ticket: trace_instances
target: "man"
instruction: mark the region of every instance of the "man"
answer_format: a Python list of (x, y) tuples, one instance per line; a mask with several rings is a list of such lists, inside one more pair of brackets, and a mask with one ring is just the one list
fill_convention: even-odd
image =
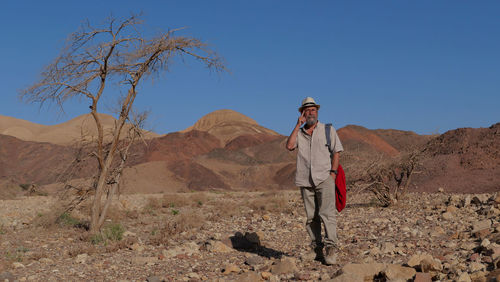
[[(325, 131), (325, 124), (318, 121), (318, 111), (320, 107), (313, 98), (308, 97), (303, 100), (299, 110), (301, 114), (296, 125), (287, 141), (286, 148), (291, 151), (298, 147), (297, 162), (296, 185), (300, 187), (307, 218), (306, 229), (311, 239), (311, 252), (315, 253), (317, 258), (321, 258), (323, 254), (322, 249), (324, 243), (325, 249), (325, 263), (329, 265), (336, 263), (337, 242), (335, 198), (335, 180), (339, 163), (339, 152), (344, 151), (335, 129), (331, 127), (331, 145), (328, 149)], [(322, 236), (321, 223), (323, 223), (325, 231), (325, 238), (323, 243)]]

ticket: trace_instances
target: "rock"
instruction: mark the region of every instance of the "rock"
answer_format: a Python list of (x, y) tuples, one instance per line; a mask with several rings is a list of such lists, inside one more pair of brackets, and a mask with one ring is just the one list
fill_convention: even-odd
[(54, 262), (54, 261), (48, 258), (43, 258), (39, 259), (39, 262), (43, 264), (53, 264)]
[(483, 241), (482, 239), (481, 246), (485, 248), (489, 246), (490, 245), (490, 241), (488, 239), (484, 239)]
[(446, 220), (450, 220), (454, 218), (453, 214), (450, 212), (446, 212), (442, 214), (442, 218)]
[(272, 274), (272, 273), (265, 271), (261, 273), (261, 275), (262, 279), (267, 280), (269, 280), (271, 278)]
[(416, 271), (414, 268), (401, 266), (392, 264), (391, 265), (387, 265), (385, 269), (384, 270), (385, 276), (387, 277), (388, 281), (394, 281), (401, 280), (405, 281), (413, 279), (416, 273)]
[(448, 199), (448, 202), (447, 202), (449, 206), (453, 206), (454, 205), (456, 206), (460, 204), (461, 202), (460, 196), (456, 194), (451, 195)]
[(438, 190), (439, 193), (443, 193), (444, 192), (444, 188), (443, 187), (439, 187)]
[(454, 213), (457, 211), (457, 207), (455, 206), (449, 206), (446, 208), (446, 212), (449, 213), (453, 214)]
[(470, 261), (475, 262), (479, 262), (480, 260), (480, 254), (476, 253), (474, 253), (470, 256), (469, 260), (470, 258)]
[(431, 282), (432, 280), (432, 276), (428, 273), (417, 272), (415, 276), (414, 282)]
[(270, 216), (266, 214), (267, 215), (263, 215), (262, 218), (264, 221), (269, 221), (270, 220)]
[(222, 273), (227, 274), (234, 273), (238, 273), (242, 270), (239, 267), (233, 264), (229, 263), (224, 266), (223, 269)]
[(468, 273), (466, 272), (464, 272), (458, 277), (457, 282), (470, 282), (472, 281)]
[(478, 221), (473, 223), (472, 228), (472, 229), (471, 233), (475, 233), (480, 231), (483, 230), (488, 229), (490, 228), (492, 223), (490, 219), (485, 219), (487, 220)]
[(24, 268), (26, 267), (22, 264), (18, 262), (14, 262), (13, 264), (12, 262), (12, 267), (16, 269), (20, 268)]
[(471, 274), (470, 275), (470, 279), (475, 282), (486, 282), (486, 272), (482, 271), (478, 271)]
[(390, 242), (387, 242), (383, 244), (382, 251), (387, 254), (391, 254), (395, 252), (395, 246), (394, 244)]
[(431, 255), (427, 254), (423, 253), (425, 254), (416, 254), (411, 257), (408, 262), (407, 261), (408, 266), (413, 267), (418, 266), (422, 260), (426, 258), (433, 259), (433, 258)]
[(472, 196), (468, 195), (464, 198), (463, 205), (463, 207), (468, 207), (471, 203), (471, 197)]
[(123, 233), (123, 237), (130, 237), (128, 236), (133, 237), (137, 237), (136, 233), (130, 232), (131, 231), (126, 231)]
[(494, 199), (493, 201), (495, 202), (493, 203), (500, 204), (500, 193), (498, 193), (498, 194)]
[(143, 252), (145, 248), (143, 245), (137, 243), (133, 243), (129, 248), (132, 250), (136, 251), (137, 252)]
[(440, 260), (434, 259), (431, 255), (427, 254), (417, 254), (413, 256), (412, 256), (408, 262), (407, 264), (411, 267), (419, 267), (422, 272), (437, 271), (441, 271), (443, 268), (441, 263)]
[(249, 257), (245, 260), (245, 264), (246, 264), (255, 268), (257, 266), (263, 263), (264, 261), (264, 259), (260, 256), (256, 255), (252, 255), (254, 256)]
[(491, 256), (493, 260), (494, 258), (494, 260), (500, 257), (500, 247), (495, 247), (491, 248)]
[(472, 262), (469, 266), (469, 269), (471, 273), (478, 271), (481, 271), (486, 269), (486, 266), (484, 264), (476, 262)]
[(180, 255), (191, 256), (195, 254), (200, 254), (199, 247), (195, 242), (187, 242), (185, 244), (168, 249), (162, 251), (162, 254), (167, 258), (175, 257)]
[(157, 276), (150, 276), (146, 278), (146, 281), (149, 282), (160, 282), (164, 281), (164, 280)]
[(379, 274), (379, 273), (385, 269), (385, 264), (380, 263), (362, 264), (349, 263), (344, 266), (341, 270), (342, 275), (343, 274), (348, 274), (352, 276), (360, 277), (364, 280), (372, 280), (374, 276)]
[(82, 254), (80, 254), (76, 256), (75, 262), (81, 264), (87, 263), (86, 262), (88, 258), (88, 254), (84, 253)]
[(436, 259), (430, 259), (424, 258), (420, 263), (420, 267), (422, 271), (422, 272), (426, 272), (439, 271), (443, 270), (443, 267), (440, 261)]
[(272, 266), (271, 269), (271, 273), (276, 275), (283, 274), (293, 273), (298, 271), (297, 267), (294, 260), (292, 258), (287, 257), (283, 258)]
[(481, 230), (477, 232), (473, 233), (475, 237), (481, 239), (481, 240), (489, 236), (491, 233), (490, 229), (485, 229)]
[(15, 281), (15, 277), (11, 274), (13, 273), (7, 272), (4, 272), (0, 273), (0, 281)]
[(155, 264), (158, 260), (158, 258), (156, 257), (147, 257), (137, 256), (132, 258), (132, 262), (133, 264), (142, 265), (148, 265)]
[[(335, 282), (361, 282), (366, 281), (363, 277), (358, 275), (359, 274), (351, 273), (344, 273), (328, 281)], [(371, 281), (373, 280), (368, 280)]]
[(207, 248), (209, 251), (217, 253), (228, 253), (234, 250), (223, 243), (219, 241), (210, 241)]
[(246, 240), (255, 246), (259, 246), (261, 245), (261, 241), (258, 234), (255, 232), (250, 232), (252, 233), (246, 232), (244, 237), (245, 237)]
[(253, 271), (251, 271), (241, 274), (237, 277), (237, 281), (242, 282), (250, 282), (261, 281), (261, 277), (258, 273)]

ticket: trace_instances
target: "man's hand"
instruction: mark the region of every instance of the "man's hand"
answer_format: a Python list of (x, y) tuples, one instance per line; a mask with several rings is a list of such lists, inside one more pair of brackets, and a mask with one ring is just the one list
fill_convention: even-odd
[(301, 126), (306, 122), (305, 111), (302, 111), (302, 112), (298, 119), (297, 124), (297, 125)]
[(332, 172), (330, 172), (330, 174), (334, 181), (336, 180), (336, 174)]

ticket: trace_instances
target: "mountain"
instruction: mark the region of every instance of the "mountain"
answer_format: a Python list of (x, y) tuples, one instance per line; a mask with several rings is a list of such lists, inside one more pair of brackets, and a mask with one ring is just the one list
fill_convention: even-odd
[(237, 137), (243, 135), (265, 135), (278, 136), (279, 134), (271, 130), (261, 126), (254, 120), (242, 114), (232, 110), (224, 109), (215, 111), (206, 115), (197, 121), (193, 126), (189, 127), (181, 132), (187, 132), (193, 130), (197, 130), (207, 132), (221, 140), (225, 144)]
[[(232, 190), (248, 190), (295, 189), (294, 182), (296, 153), (284, 149), (287, 137), (259, 125), (256, 121), (232, 110), (219, 110), (202, 117), (192, 126), (182, 131), (148, 139), (133, 145), (122, 180), (121, 191), (127, 193), (173, 192), (211, 189)], [(414, 150), (420, 150), (422, 165), (415, 176), (411, 189), (418, 191), (436, 191), (440, 186), (450, 192), (465, 192), (498, 191), (500, 180), (500, 124), (486, 128), (469, 128), (453, 130), (439, 136), (419, 135), (413, 132), (388, 129), (371, 130), (353, 124), (337, 130), (345, 150), (341, 155), (341, 162), (345, 169), (348, 177), (354, 175), (354, 170), (363, 170), (365, 165), (379, 160), (396, 161), (399, 156)], [(61, 174), (75, 158), (75, 148), (66, 144), (71, 138), (55, 140), (63, 144), (54, 144), (55, 136), (76, 134), (88, 120), (88, 116), (81, 116), (61, 125), (53, 126), (43, 126), (7, 117), (0, 117), (0, 130), (13, 133), (15, 127), (19, 136), (29, 132), (22, 138), (44, 137), (43, 142), (28, 141), (6, 135), (0, 135), (0, 192), (0, 197), (19, 193), (14, 187), (24, 183), (34, 183), (48, 187), (62, 187), (58, 183)], [(74, 177), (83, 180), (91, 178), (96, 161), (89, 161), (80, 167)], [(102, 116), (108, 126), (114, 122), (111, 116)]]
[[(97, 136), (97, 131), (93, 117), (89, 114), (85, 114), (60, 124), (49, 126), (32, 123), (27, 121), (0, 115), (0, 134), (12, 136), (25, 141), (46, 142), (61, 145), (70, 145), (82, 139), (82, 135), (88, 140)], [(98, 114), (103, 126), (105, 136), (109, 139), (116, 121), (115, 117), (105, 114)], [(147, 139), (160, 136), (158, 134), (144, 130), (144, 135)]]
[(487, 128), (461, 128), (449, 131), (431, 140), (426, 145), (422, 157), (422, 166), (421, 173), (416, 175), (414, 181), (418, 190), (425, 191), (435, 191), (440, 187), (449, 192), (474, 193), (495, 192), (500, 191), (500, 122)]

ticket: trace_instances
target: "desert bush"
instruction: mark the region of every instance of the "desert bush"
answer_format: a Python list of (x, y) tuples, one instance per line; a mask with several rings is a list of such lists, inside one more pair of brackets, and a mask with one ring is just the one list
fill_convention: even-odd
[(24, 256), (29, 250), (29, 249), (23, 246), (19, 246), (13, 251), (6, 251), (5, 254), (5, 258), (9, 261), (14, 261), (19, 262), (23, 261)]
[(65, 226), (76, 227), (82, 224), (82, 222), (78, 219), (72, 216), (71, 215), (71, 214), (67, 212), (63, 212), (57, 219), (56, 222), (61, 226)]
[(117, 223), (110, 223), (112, 224), (105, 225), (100, 233), (92, 234), (89, 239), (90, 242), (95, 245), (105, 243), (103, 244), (107, 244), (109, 240), (110, 241), (119, 241), (123, 239), (123, 235), (125, 231), (125, 229), (121, 224)]
[(82, 220), (75, 216), (69, 211), (65, 210), (63, 206), (56, 202), (46, 213), (38, 213), (36, 217), (34, 218), (33, 223), (35, 226), (39, 226), (45, 228), (50, 228), (55, 226), (62, 227), (82, 228), (87, 229), (88, 227), (88, 222)]
[(103, 232), (105, 239), (113, 241), (119, 241), (123, 239), (123, 235), (125, 231), (125, 229), (121, 224), (117, 223), (114, 223), (104, 226), (102, 234)]
[(168, 240), (180, 235), (185, 232), (192, 231), (196, 229), (202, 228), (205, 223), (205, 219), (203, 215), (197, 211), (187, 210), (188, 211), (183, 211), (169, 219), (162, 227), (155, 227), (151, 232), (151, 240), (153, 244), (168, 244)]

